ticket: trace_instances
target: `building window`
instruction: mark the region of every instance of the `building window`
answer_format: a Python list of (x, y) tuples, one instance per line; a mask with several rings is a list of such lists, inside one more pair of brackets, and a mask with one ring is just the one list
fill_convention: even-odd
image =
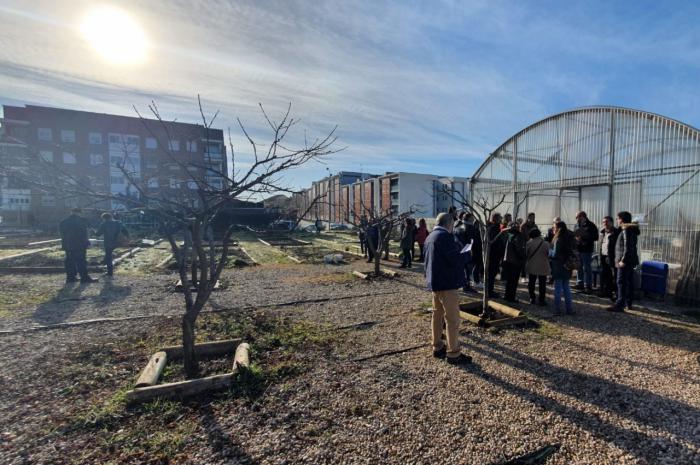
[(72, 208), (77, 207), (78, 205), (78, 201), (77, 197), (70, 197), (64, 199), (64, 203), (65, 207)]
[(155, 189), (159, 187), (159, 182), (158, 178), (154, 178), (156, 177), (148, 179), (147, 186), (149, 188)]
[(176, 179), (172, 178), (170, 178), (169, 182), (170, 188), (175, 189), (179, 189), (180, 187), (180, 181)]
[(194, 181), (189, 181), (188, 180), (187, 185), (190, 190), (197, 190), (198, 188), (198, 186), (196, 182)]
[(76, 164), (76, 157), (74, 153), (68, 152), (63, 152), (62, 156), (64, 165), (65, 164)]
[(100, 133), (91, 132), (90, 134), (89, 132), (89, 144), (94, 145), (100, 145), (103, 143), (102, 140), (102, 134)]
[(186, 145), (187, 147), (187, 151), (190, 152), (197, 152), (197, 141), (193, 141), (195, 140), (191, 141), (187, 141)]
[(157, 141), (155, 138), (151, 137), (146, 137), (145, 142), (145, 147), (148, 149), (156, 149), (157, 147)]
[(37, 136), (40, 141), (52, 141), (52, 130), (49, 128), (38, 128)]
[(114, 144), (121, 144), (122, 142), (122, 140), (121, 135), (117, 134), (110, 134), (108, 140), (109, 138), (109, 143)]
[(40, 157), (43, 161), (48, 162), (53, 162), (54, 158), (53, 157), (53, 152), (51, 151), (42, 151), (44, 150), (40, 151)]
[(61, 141), (65, 143), (74, 143), (75, 141), (75, 131), (73, 130), (61, 130)]
[(139, 137), (137, 136), (127, 136), (126, 138), (126, 142), (128, 145), (137, 146), (139, 145)]
[(111, 184), (116, 185), (121, 185), (125, 184), (123, 176), (112, 175), (111, 177), (110, 175), (110, 180)]
[(90, 163), (93, 167), (94, 166), (102, 165), (104, 161), (103, 155), (101, 154), (90, 154)]
[(56, 205), (56, 201), (55, 196), (48, 194), (42, 194), (41, 197), (41, 206), (48, 207), (52, 207)]
[(110, 164), (113, 166), (118, 166), (116, 167), (122, 166), (124, 162), (124, 158), (120, 156), (118, 156), (112, 155), (110, 158)]
[(169, 143), (169, 150), (174, 151), (179, 151), (180, 149), (180, 144), (178, 140), (170, 140)]

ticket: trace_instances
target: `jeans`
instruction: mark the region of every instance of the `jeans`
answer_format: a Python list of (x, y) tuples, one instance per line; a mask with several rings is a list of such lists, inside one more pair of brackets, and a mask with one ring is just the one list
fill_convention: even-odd
[(632, 302), (634, 287), (634, 269), (629, 267), (624, 267), (622, 268), (617, 268), (617, 301), (615, 305), (618, 309), (622, 310), (626, 307), (632, 307)]
[(106, 266), (108, 275), (112, 276), (114, 267), (113, 264), (113, 253), (114, 249), (112, 248), (105, 248), (105, 253), (103, 262)]
[(570, 287), (569, 279), (563, 278), (565, 279), (554, 279), (554, 309), (555, 313), (560, 313), (562, 292), (564, 296), (566, 313), (573, 313), (572, 300), (572, 295)]
[(582, 252), (579, 254), (580, 260), (580, 264), (579, 268), (577, 272), (577, 286), (583, 285), (585, 280), (585, 289), (592, 289), (592, 253), (586, 253)]
[(536, 275), (530, 274), (529, 276), (528, 289), (531, 301), (533, 302), (536, 300), (535, 287), (536, 282), (539, 281), (539, 303), (545, 303), (546, 287), (546, 283), (547, 277), (543, 275)]
[(78, 274), (82, 280), (86, 280), (89, 276), (88, 276), (86, 256), (86, 249), (79, 249), (77, 250), (65, 250), (65, 260), (64, 264), (67, 278), (69, 280), (75, 280)]

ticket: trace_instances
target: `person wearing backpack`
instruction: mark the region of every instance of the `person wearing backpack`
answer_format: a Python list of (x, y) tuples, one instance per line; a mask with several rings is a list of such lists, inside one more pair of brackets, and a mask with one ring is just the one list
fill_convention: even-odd
[(569, 281), (571, 280), (572, 270), (576, 268), (575, 257), (573, 249), (573, 236), (568, 230), (565, 223), (561, 221), (555, 224), (554, 229), (553, 247), (550, 252), (551, 262), (551, 270), (554, 281), (554, 315), (561, 315), (561, 299), (563, 294), (565, 302), (565, 314), (573, 314), (572, 295)]
[[(551, 272), (549, 258), (550, 244), (543, 239), (540, 230), (536, 228), (529, 231), (529, 239), (526, 245), (526, 261), (525, 270), (529, 277), (528, 284), (531, 305), (537, 303), (541, 306), (546, 305), (545, 294), (546, 296), (546, 281)], [(539, 282), (539, 300), (536, 300), (535, 287), (536, 282)]]
[(516, 222), (511, 224), (507, 234), (505, 256), (504, 256), (502, 268), (506, 281), (505, 300), (513, 303), (517, 302), (516, 294), (518, 282), (522, 268), (525, 262), (525, 241)]

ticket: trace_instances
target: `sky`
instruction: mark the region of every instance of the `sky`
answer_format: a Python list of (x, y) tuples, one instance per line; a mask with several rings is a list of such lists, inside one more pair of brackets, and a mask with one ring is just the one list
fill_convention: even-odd
[[(155, 100), (165, 118), (194, 123), (201, 121), (196, 96), (201, 95), (207, 115), (220, 111), (214, 126), (231, 131), (238, 162), (244, 165), (252, 153), (238, 127), (238, 117), (263, 147), (271, 136), (258, 107), (260, 103), (275, 120), (292, 104), (292, 115), (300, 120), (289, 140), (291, 147), (303, 143), (303, 138), (323, 137), (337, 125), (337, 152), (322, 163), (312, 163), (286, 175), (287, 186), (301, 189), (329, 172), (356, 171), (379, 174), (389, 170), (469, 177), (492, 151), (519, 130), (549, 115), (582, 106), (617, 105), (658, 113), (700, 127), (700, 29), (696, 23), (700, 2), (614, 1), (379, 1), (165, 0), (96, 2), (79, 0), (3, 0), (0, 6), (0, 104), (32, 104), (134, 116), (134, 106), (146, 114), (148, 104)], [(98, 7), (116, 6), (142, 29), (144, 38), (124, 27), (123, 42), (139, 49), (140, 61), (115, 62), (99, 52), (84, 33), (85, 18)]]

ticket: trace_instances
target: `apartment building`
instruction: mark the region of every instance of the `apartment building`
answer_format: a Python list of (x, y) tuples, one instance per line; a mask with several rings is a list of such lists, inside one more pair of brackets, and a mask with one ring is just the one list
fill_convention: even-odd
[[(32, 171), (61, 173), (96, 192), (108, 193), (114, 196), (140, 196), (139, 190), (144, 188), (150, 198), (190, 198), (196, 203), (196, 196), (191, 194), (201, 189), (221, 189), (225, 187), (227, 169), (226, 152), (222, 129), (206, 129), (203, 125), (174, 122), (163, 122), (155, 120), (28, 105), (22, 107), (4, 105), (0, 146), (0, 162)], [(6, 222), (48, 224), (65, 215), (69, 209), (76, 206), (106, 210), (118, 210), (125, 207), (119, 202), (97, 201), (93, 198), (64, 195), (40, 189), (34, 185), (0, 180), (0, 209)], [(20, 207), (25, 215), (12, 215)], [(40, 179), (39, 185), (44, 183), (48, 179)], [(21, 199), (21, 207), (17, 206), (17, 199)]]
[(318, 218), (324, 221), (357, 224), (363, 215), (368, 216), (370, 212), (381, 214), (389, 212), (398, 213), (413, 211), (416, 217), (435, 217), (438, 213), (448, 211), (450, 206), (460, 207), (463, 200), (469, 200), (469, 178), (459, 177), (447, 177), (427, 174), (398, 172), (390, 172), (383, 175), (364, 174), (351, 182), (352, 176), (343, 176), (330, 177), (314, 182), (310, 188), (295, 196), (295, 201), (298, 211), (304, 212), (312, 200), (320, 196), (320, 200), (303, 218), (312, 221)]

